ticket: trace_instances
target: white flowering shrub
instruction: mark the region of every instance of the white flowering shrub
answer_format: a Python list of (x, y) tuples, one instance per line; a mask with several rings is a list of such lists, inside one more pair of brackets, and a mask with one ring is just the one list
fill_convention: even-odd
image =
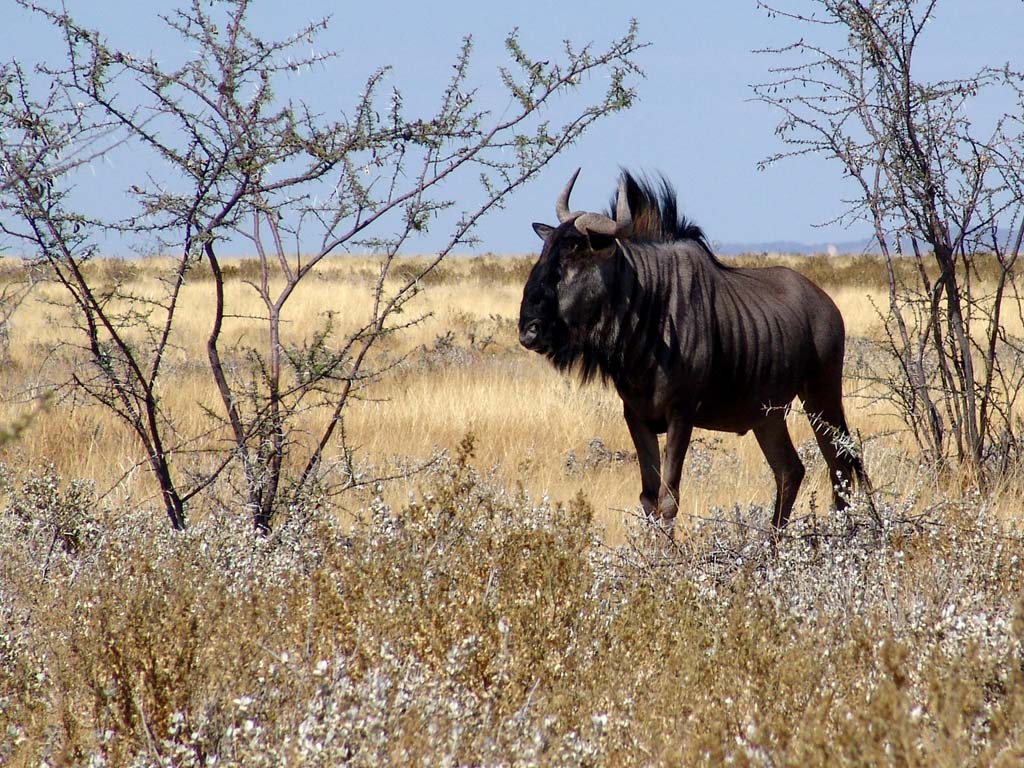
[(627, 544), (610, 549), (595, 537), (586, 499), (559, 506), (511, 492), (471, 467), (471, 439), (453, 457), (439, 462), (424, 476), (420, 497), (398, 510), (375, 499), (355, 523), (342, 526), (322, 504), (297, 511), (267, 539), (251, 534), (244, 510), (211, 516), (184, 532), (172, 532), (152, 510), (103, 507), (86, 485), (63, 482), (47, 471), (7, 484), (0, 514), (0, 764), (11, 765), (209, 766), (214, 765), (1012, 765), (1021, 756), (1024, 708), (1021, 537), (1015, 528), (989, 517), (982, 498), (970, 496), (922, 511), (911, 502), (855, 501), (847, 512), (795, 520), (781, 537), (769, 529), (770, 509), (716, 510), (669, 540), (662, 531), (631, 524)]

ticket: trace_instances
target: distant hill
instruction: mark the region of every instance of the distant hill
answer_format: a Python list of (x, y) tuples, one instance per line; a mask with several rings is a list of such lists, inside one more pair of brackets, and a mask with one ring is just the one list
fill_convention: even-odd
[(864, 239), (830, 243), (814, 243), (810, 244), (796, 241), (778, 241), (739, 243), (713, 243), (713, 250), (718, 254), (727, 256), (755, 253), (776, 253), (805, 255), (831, 253), (840, 254), (878, 252), (877, 246), (873, 237)]
[[(726, 256), (749, 254), (772, 253), (803, 255), (822, 254), (879, 254), (880, 250), (874, 237), (867, 237), (859, 239), (837, 242), (806, 243), (790, 240), (741, 243), (717, 242), (712, 243), (715, 254)], [(1007, 242), (1015, 232), (1000, 228), (997, 233), (998, 240), (1007, 247), (1013, 244)], [(903, 238), (898, 252), (905, 254), (913, 254), (913, 246), (911, 238)], [(929, 251), (931, 247), (920, 241), (921, 251)]]

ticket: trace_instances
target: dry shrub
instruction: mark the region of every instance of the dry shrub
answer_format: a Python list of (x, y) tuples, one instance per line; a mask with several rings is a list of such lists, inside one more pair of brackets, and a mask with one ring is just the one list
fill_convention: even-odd
[[(342, 526), (319, 504), (294, 511), (269, 540), (252, 537), (243, 510), (206, 519), (185, 533), (172, 533), (154, 510), (108, 509), (104, 513), (79, 485), (62, 483), (50, 473), (10, 488), (0, 520), (0, 726), (3, 764), (262, 765), (584, 765), (1016, 765), (1024, 749), (1021, 604), (1023, 547), (1018, 532), (989, 520), (982, 498), (970, 497), (913, 515), (911, 502), (879, 503), (874, 513), (858, 498), (847, 513), (799, 519), (779, 538), (766, 529), (769, 511), (759, 507), (713, 512), (673, 542), (637, 523), (623, 547), (603, 547), (592, 530), (592, 509), (582, 496), (563, 506), (510, 491), (472, 466), (473, 439), (423, 477), (421, 494), (397, 511), (376, 499), (352, 525)], [(53, 532), (73, 527), (68, 519), (79, 520), (75, 546), (62, 546)]]
[[(866, 289), (887, 290), (888, 281), (884, 262), (876, 255), (868, 254), (833, 256), (822, 254), (802, 256), (789, 256), (763, 253), (759, 254), (748, 254), (728, 259), (727, 263), (738, 266), (759, 268), (783, 265), (800, 273), (826, 290), (854, 286)], [(894, 262), (899, 274), (912, 277), (917, 267), (911, 258)]]
[[(782, 265), (797, 271), (827, 290), (853, 287), (884, 292), (888, 290), (888, 276), (884, 260), (877, 254), (866, 253), (837, 255), (819, 254), (796, 256), (763, 253), (759, 254), (748, 254), (726, 259), (729, 264), (746, 267), (764, 267)], [(927, 256), (921, 263), (911, 254), (895, 255), (893, 262), (894, 277), (899, 285), (916, 285), (920, 279), (920, 270), (923, 266), (933, 284), (938, 276), (938, 271)], [(969, 257), (971, 279), (982, 285), (994, 285), (998, 278), (1000, 268), (998, 259), (991, 253), (979, 253)], [(963, 269), (963, 264), (958, 264), (958, 269)]]
[(468, 275), (484, 284), (513, 284), (519, 286), (525, 283), (536, 260), (533, 256), (525, 257), (498, 257), (490, 255), (484, 257), (471, 260)]
[(5, 286), (32, 278), (38, 279), (44, 275), (45, 271), (42, 266), (25, 259), (8, 256), (0, 256), (0, 286)]
[(446, 263), (442, 263), (425, 272), (430, 261), (423, 259), (404, 259), (397, 262), (390, 271), (390, 277), (399, 282), (414, 281), (425, 286), (442, 284), (448, 282), (451, 278)]
[[(221, 275), (226, 282), (237, 281), (245, 281), (258, 284), (262, 277), (263, 271), (263, 266), (260, 260), (253, 258), (242, 258), (225, 261), (221, 266)], [(213, 279), (213, 273), (207, 261), (203, 260), (197, 260), (188, 264), (187, 275), (187, 281), (207, 281)], [(275, 262), (268, 262), (268, 275), (272, 278), (278, 278), (282, 275), (280, 265)]]

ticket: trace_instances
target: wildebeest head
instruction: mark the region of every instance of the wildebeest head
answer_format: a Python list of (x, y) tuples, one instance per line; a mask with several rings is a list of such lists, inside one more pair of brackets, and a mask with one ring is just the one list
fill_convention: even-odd
[(616, 239), (629, 237), (633, 226), (624, 178), (620, 180), (615, 220), (603, 214), (569, 211), (569, 198), (579, 172), (578, 168), (558, 198), (556, 208), (559, 225), (555, 227), (539, 223), (532, 226), (544, 243), (541, 254), (531, 272), (524, 289), (519, 322), (519, 340), (524, 347), (550, 357), (557, 363), (562, 352), (594, 327), (599, 320), (606, 293), (606, 267), (616, 248)]

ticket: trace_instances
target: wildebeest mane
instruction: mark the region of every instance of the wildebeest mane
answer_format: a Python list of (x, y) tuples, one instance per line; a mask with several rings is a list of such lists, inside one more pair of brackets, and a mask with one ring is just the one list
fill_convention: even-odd
[(603, 383), (615, 382), (623, 367), (620, 356), (609, 353), (599, 345), (585, 342), (581, 344), (566, 344), (549, 352), (547, 356), (558, 370), (565, 372), (576, 372), (581, 383), (587, 383), (599, 377)]
[[(625, 261), (611, 296), (612, 315), (595, 336), (570, 343), (565, 337), (546, 355), (557, 368), (565, 372), (574, 371), (584, 383), (599, 378), (605, 383), (618, 382), (627, 375), (642, 376), (652, 373), (654, 367), (678, 352), (660, 340), (660, 334), (653, 327), (660, 315), (659, 307), (663, 297), (645, 294), (637, 276)], [(703, 229), (679, 212), (676, 191), (660, 173), (654, 180), (622, 170), (634, 230), (626, 242), (660, 249), (684, 242), (695, 243), (715, 267), (727, 270), (733, 269), (715, 257)], [(609, 216), (616, 221), (617, 194), (612, 197)], [(655, 349), (654, 344), (661, 344), (663, 349)]]
[(556, 368), (564, 372), (575, 372), (583, 384), (599, 378), (604, 383), (621, 383), (627, 376), (648, 378), (657, 366), (679, 353), (665, 342), (657, 328), (660, 315), (657, 311), (663, 300), (661, 294), (646, 292), (630, 263), (624, 260), (619, 262), (619, 271), (609, 298), (610, 311), (605, 322), (590, 335), (572, 342), (568, 340), (567, 333), (559, 335), (561, 340), (546, 355)]
[[(660, 174), (655, 182), (643, 177), (637, 178), (628, 171), (622, 170), (633, 220), (633, 233), (630, 239), (639, 242), (668, 243), (684, 240), (694, 241), (713, 257), (711, 247), (703, 230), (679, 212), (675, 188)], [(617, 195), (613, 195), (610, 206), (610, 217), (615, 220), (617, 204)]]

